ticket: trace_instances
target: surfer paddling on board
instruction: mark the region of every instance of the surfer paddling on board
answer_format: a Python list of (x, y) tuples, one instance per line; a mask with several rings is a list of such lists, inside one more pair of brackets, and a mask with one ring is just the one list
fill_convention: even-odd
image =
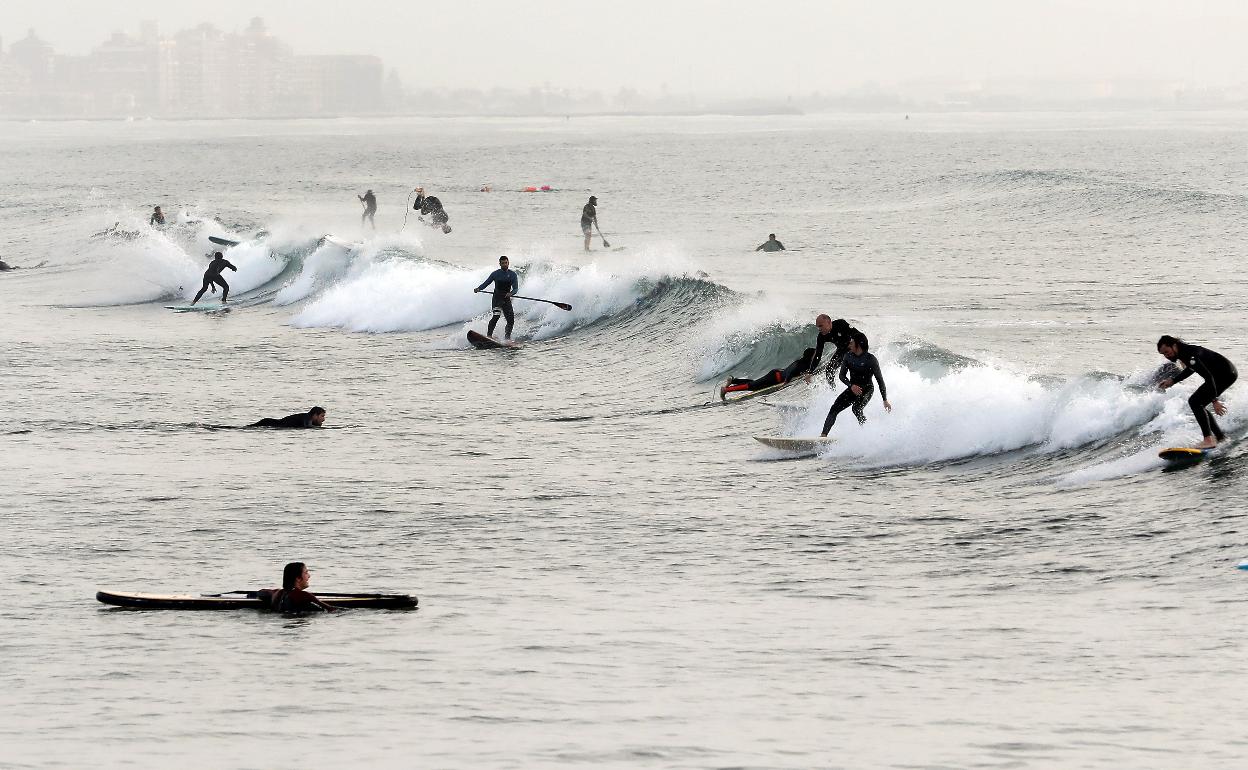
[(369, 188), (363, 196), (356, 196), (364, 207), (361, 219), (361, 228), (363, 225), (366, 218), (375, 231), (375, 224), (374, 217), (377, 210), (377, 202), (373, 191)]
[(837, 398), (830, 409), (820, 437), (826, 437), (834, 424), (838, 414), (850, 407), (861, 425), (866, 423), (864, 410), (874, 393), (873, 379), (878, 383), (884, 406), (887, 411), (891, 411), (891, 404), (887, 398), (886, 388), (878, 361), (874, 355), (868, 352), (869, 345), (867, 337), (856, 330), (849, 340), (849, 348), (841, 362), (839, 378), (847, 387)]
[(507, 256), (500, 256), (499, 261), (500, 268), (492, 272), (482, 284), (475, 289), (473, 293), (480, 293), (490, 283), (494, 284), (492, 300), (492, 317), (487, 328), (487, 336), (492, 337), (500, 317), (506, 317), (506, 324), (504, 332), (505, 339), (510, 343), (514, 322), (514, 312), (512, 306), (512, 296), (518, 292), (518, 277), (516, 273), (509, 269), (509, 260)]
[(302, 561), (285, 564), (283, 572), (283, 588), (268, 593), (271, 606), (275, 611), (292, 614), (313, 611), (333, 612), (337, 609), (325, 603), (306, 590), (310, 583), (310, 572)]
[(1162, 335), (1157, 344), (1158, 352), (1169, 361), (1180, 363), (1185, 367), (1182, 372), (1157, 384), (1163, 391), (1195, 374), (1199, 374), (1204, 381), (1187, 400), (1204, 438), (1197, 448), (1206, 449), (1215, 447), (1225, 436), (1213, 416), (1207, 411), (1210, 404), (1218, 417), (1224, 415), (1227, 410), (1219, 396), (1236, 381), (1238, 374), (1235, 365), (1221, 354), (1200, 346), (1190, 344), (1170, 335)]
[(771, 233), (768, 240), (762, 244), (756, 247), (755, 251), (774, 252), (785, 251), (785, 248), (782, 243), (778, 241), (775, 234)]
[(430, 217), (430, 226), (440, 228), (444, 234), (448, 234), (452, 231), (448, 223), (449, 215), (445, 212), (442, 202), (435, 196), (425, 196), (423, 187), (416, 187), (417, 196), (412, 209), (418, 211), (421, 215)]
[(596, 205), (598, 200), (596, 196), (590, 196), (587, 203), (583, 208), (580, 224), (584, 237), (584, 251), (591, 251), (592, 229), (598, 225), (596, 215)]
[(844, 319), (833, 320), (826, 314), (821, 314), (814, 320), (818, 331), (815, 352), (805, 375), (805, 380), (809, 383), (814, 372), (822, 359), (825, 347), (828, 343), (832, 343), (833, 348), (827, 369), (827, 377), (829, 384), (835, 385), (835, 377), (842, 360), (849, 348), (850, 338), (859, 332)]
[(743, 391), (755, 391), (773, 387), (787, 382), (809, 370), (810, 362), (815, 354), (815, 348), (807, 348), (803, 355), (783, 369), (773, 369), (761, 377), (756, 379), (730, 377), (724, 385), (718, 390), (721, 401), (727, 393)]
[(264, 418), (245, 427), (251, 428), (260, 427), (298, 429), (311, 428), (318, 428), (322, 426), (326, 417), (326, 410), (319, 406), (314, 406), (306, 412), (289, 415), (280, 419)]
[(195, 305), (211, 285), (214, 294), (218, 285), (222, 288), (222, 297), (221, 301), (223, 305), (228, 302), (229, 284), (220, 276), (225, 267), (237, 272), (236, 267), (224, 258), (221, 252), (215, 252), (211, 261), (203, 276), (203, 284), (191, 304)]

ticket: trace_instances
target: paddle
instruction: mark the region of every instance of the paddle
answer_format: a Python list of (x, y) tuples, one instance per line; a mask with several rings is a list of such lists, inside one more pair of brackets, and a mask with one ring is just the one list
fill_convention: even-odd
[[(570, 304), (546, 299), (537, 298), (515, 295), (510, 295), (516, 299), (521, 299), (546, 303), (551, 304), (565, 311), (571, 311), (572, 307)], [(480, 290), (474, 290), (474, 293), (491, 293)]]
[(604, 249), (605, 248), (610, 248), (610, 244), (602, 233), (600, 228), (595, 219), (595, 226), (598, 230), (599, 234), (602, 239)]

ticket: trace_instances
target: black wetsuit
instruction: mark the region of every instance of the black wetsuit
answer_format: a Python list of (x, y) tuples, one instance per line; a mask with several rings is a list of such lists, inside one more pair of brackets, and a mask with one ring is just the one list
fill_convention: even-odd
[(1205, 380), (1193, 393), (1188, 401), (1204, 437), (1214, 436), (1220, 442), (1225, 436), (1207, 407), (1236, 381), (1238, 374), (1235, 366), (1224, 356), (1206, 348), (1185, 343), (1179, 343), (1177, 360), (1185, 365), (1184, 371), (1172, 379), (1175, 385), (1194, 374), (1199, 374)]
[(375, 196), (372, 191), (368, 191), (364, 196), (356, 196), (364, 203), (365, 209), (362, 215), (361, 222), (362, 226), (365, 219), (368, 219), (375, 229), (375, 224), (374, 217), (377, 210), (377, 202)]
[(581, 229), (586, 236), (591, 234), (593, 226), (596, 221), (596, 205), (593, 203), (587, 203), (583, 208), (582, 216), (580, 222)]
[(204, 274), (202, 286), (191, 304), (196, 304), (213, 283), (222, 288), (222, 304), (228, 300), (229, 285), (221, 276), (222, 271), (226, 268), (237, 271), (236, 267), (222, 257), (213, 259)]
[(302, 589), (275, 589), (275, 590), (258, 592), (263, 598), (267, 599), (271, 608), (278, 612), (290, 614), (325, 611), (323, 604), (316, 596)]
[(807, 349), (804, 355), (783, 369), (774, 369), (763, 376), (753, 380), (745, 378), (731, 378), (724, 392), (754, 391), (767, 388), (787, 382), (807, 371), (814, 349)]
[(516, 273), (509, 269), (498, 268), (475, 290), (480, 291), (493, 281), (494, 286), (491, 304), (493, 316), (487, 327), (487, 336), (492, 336), (501, 316), (506, 317), (505, 338), (510, 340), (514, 324), (514, 312), (512, 306), (511, 296), (518, 291), (518, 277)]
[(245, 427), (260, 427), (283, 428), (299, 429), (317, 427), (312, 424), (312, 415), (307, 412), (294, 414), (279, 419), (265, 418)]
[(425, 196), (422, 192), (416, 199), (413, 206), (413, 210), (417, 210), (421, 215), (427, 215), (431, 217), (431, 226), (445, 226), (449, 220), (449, 216), (445, 211), (441, 202), (436, 196)]
[(835, 376), (840, 367), (842, 360), (847, 353), (850, 339), (853, 335), (858, 333), (855, 328), (851, 327), (839, 331), (834, 329), (826, 333), (821, 333), (817, 336), (815, 352), (810, 364), (808, 371), (813, 373), (820, 363), (826, 343), (832, 342), (833, 350), (827, 366), (827, 377), (829, 384), (835, 385)]
[(12, 270), (17, 268), (11, 266), (4, 262), (0, 260), (0, 271), (7, 271)]
[[(822, 434), (826, 436), (834, 424), (839, 413), (850, 407), (861, 425), (866, 422), (864, 410), (873, 395), (874, 389), (872, 379), (878, 381), (882, 398), (887, 401), (886, 389), (877, 358), (868, 352), (859, 356), (847, 351), (842, 360), (839, 377), (847, 387), (838, 397), (832, 406), (825, 421)], [(855, 384), (862, 389), (861, 395), (856, 395), (852, 389)]]
[(756, 248), (755, 251), (774, 252), (786, 250), (781, 242), (773, 238), (767, 241)]

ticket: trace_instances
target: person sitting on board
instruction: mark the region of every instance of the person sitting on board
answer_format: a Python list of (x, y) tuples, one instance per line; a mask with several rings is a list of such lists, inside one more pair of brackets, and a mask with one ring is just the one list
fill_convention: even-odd
[(874, 355), (868, 352), (869, 344), (867, 337), (860, 332), (855, 332), (850, 338), (848, 350), (843, 359), (840, 367), (839, 378), (847, 387), (837, 398), (830, 409), (824, 424), (821, 437), (826, 437), (834, 424), (838, 415), (847, 408), (851, 408), (860, 424), (865, 424), (866, 418), (864, 410), (874, 393), (873, 378), (878, 382), (885, 409), (891, 411), (891, 404), (887, 398), (886, 388), (878, 361)]
[(507, 256), (500, 256), (499, 261), (500, 268), (492, 272), (482, 284), (475, 289), (473, 293), (480, 293), (489, 283), (494, 282), (493, 294), (491, 302), (492, 316), (487, 329), (487, 336), (492, 337), (501, 315), (506, 317), (506, 323), (504, 334), (506, 340), (510, 341), (514, 324), (514, 314), (511, 297), (518, 292), (518, 277), (516, 273), (509, 269), (509, 260)]
[(165, 217), (160, 206), (155, 206), (154, 210), (149, 219), (149, 225), (154, 226), (158, 225), (162, 226), (166, 224)]
[(280, 419), (264, 418), (245, 427), (251, 428), (256, 427), (263, 427), (291, 429), (318, 428), (322, 426), (326, 417), (326, 410), (319, 406), (314, 406), (306, 412), (289, 415)]
[(214, 294), (218, 285), (222, 288), (222, 297), (221, 301), (223, 305), (228, 302), (229, 284), (220, 276), (225, 267), (237, 272), (236, 267), (224, 258), (222, 252), (215, 252), (211, 261), (203, 276), (203, 284), (191, 304), (195, 305), (211, 285)]
[(590, 196), (587, 203), (583, 208), (580, 224), (584, 237), (584, 251), (590, 251), (593, 227), (597, 226), (596, 212), (597, 196)]
[(270, 605), (275, 611), (292, 614), (314, 611), (334, 612), (335, 608), (320, 600), (314, 595), (306, 590), (310, 583), (310, 573), (304, 562), (293, 562), (285, 565), (283, 572), (283, 585), (281, 589), (269, 592)]
[(416, 188), (417, 196), (412, 209), (417, 211), (422, 215), (430, 216), (430, 226), (441, 228), (444, 233), (448, 233), (452, 230), (448, 224), (449, 216), (445, 211), (441, 202), (436, 196), (425, 196), (423, 187)]
[(1226, 436), (1208, 410), (1209, 405), (1219, 417), (1226, 413), (1226, 408), (1219, 396), (1235, 382), (1238, 376), (1236, 366), (1225, 357), (1218, 353), (1203, 347), (1187, 343), (1176, 337), (1164, 334), (1157, 343), (1157, 350), (1169, 361), (1181, 363), (1184, 367), (1182, 373), (1157, 383), (1163, 391), (1181, 382), (1193, 374), (1199, 374), (1204, 380), (1187, 401), (1202, 432), (1203, 440), (1196, 448), (1206, 449), (1215, 447)]
[(370, 188), (363, 196), (356, 196), (364, 206), (364, 210), (361, 219), (361, 228), (366, 218), (375, 230), (375, 224), (374, 217), (377, 210), (377, 202), (373, 192)]
[(848, 350), (851, 337), (859, 332), (844, 319), (833, 320), (826, 314), (820, 314), (814, 322), (818, 330), (815, 351), (804, 379), (809, 383), (822, 358), (825, 346), (831, 341), (833, 350), (827, 366), (827, 377), (829, 384), (835, 386), (835, 377), (843, 358)]
[(815, 352), (815, 348), (807, 348), (801, 357), (782, 369), (773, 369), (761, 377), (756, 379), (730, 377), (720, 389), (719, 394), (722, 401), (727, 393), (746, 391), (754, 391), (766, 389), (789, 382), (794, 378), (808, 370)]
[(768, 241), (756, 247), (755, 251), (774, 252), (781, 251), (785, 251), (784, 245), (779, 241), (777, 239), (775, 233), (770, 233)]

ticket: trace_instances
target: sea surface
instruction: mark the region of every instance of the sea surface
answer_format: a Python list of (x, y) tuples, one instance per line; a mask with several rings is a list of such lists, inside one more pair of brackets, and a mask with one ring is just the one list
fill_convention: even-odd
[[(1234, 768), (1248, 755), (1245, 625), (1248, 543), (1248, 396), (1228, 393), (1230, 445), (1212, 461), (1167, 473), (1156, 451), (1199, 439), (1185, 401), (1198, 377), (1165, 394), (1148, 386), (1160, 333), (1177, 334), (1248, 364), (1248, 119), (1243, 112), (659, 118), (0, 123), (0, 258), (21, 269), (0, 274), (0, 623), (0, 768)], [(800, 355), (819, 312), (852, 320), (880, 356), (893, 413), (874, 400), (861, 427), (846, 412), (821, 455), (795, 456), (763, 448), (751, 436), (816, 434), (837, 391), (821, 378), (745, 404), (715, 405), (712, 390), (728, 375), (757, 376)], [(416, 593), (421, 609), (294, 618), (256, 613), (134, 612), (96, 603), (97, 589), (192, 593), (273, 587), (288, 560), (307, 561), (314, 590)], [(489, 298), (472, 292), (505, 253), (520, 273), (520, 294), (571, 303), (573, 311), (517, 300), (517, 350), (474, 351), (464, 331), (484, 328)], [(171, 313), (197, 290), (212, 236), (232, 238), (231, 313)], [(404, 211), (417, 184), (443, 200), (454, 232), (445, 236)], [(329, 410), (324, 430), (233, 429), (318, 405)], [(590, 193), (610, 247), (584, 253), (577, 220)], [(371, 187), (380, 201), (375, 230), (361, 226), (358, 196)], [(754, 252), (772, 231), (789, 251)], [(153, 230), (146, 216), (159, 203), (171, 222)]]

